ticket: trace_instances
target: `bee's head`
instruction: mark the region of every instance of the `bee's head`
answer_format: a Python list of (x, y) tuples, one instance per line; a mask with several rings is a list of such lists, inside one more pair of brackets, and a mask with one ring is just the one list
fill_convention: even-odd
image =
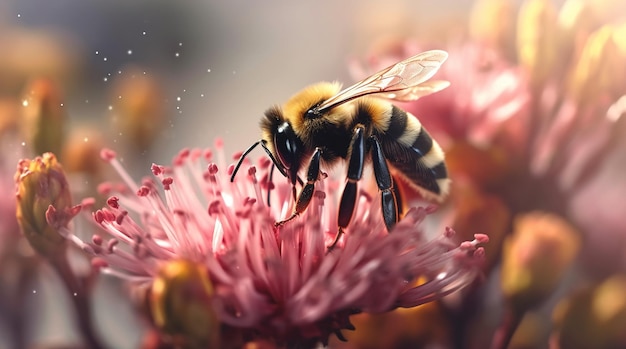
[(269, 146), (270, 150), (274, 156), (274, 162), (278, 161), (277, 166), (282, 168), (289, 178), (292, 184), (296, 183), (303, 156), (305, 151), (303, 142), (296, 134), (290, 122), (283, 117), (280, 108), (274, 107), (265, 112), (265, 117), (262, 121), (263, 139)]

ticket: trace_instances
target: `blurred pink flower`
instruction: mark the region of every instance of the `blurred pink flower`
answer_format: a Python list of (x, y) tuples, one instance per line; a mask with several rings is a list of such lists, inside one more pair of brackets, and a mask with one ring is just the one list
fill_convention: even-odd
[[(113, 193), (106, 207), (93, 213), (94, 220), (110, 238), (94, 235), (90, 241), (84, 241), (67, 229), (63, 233), (78, 246), (95, 257), (93, 262), (105, 272), (139, 284), (151, 283), (163, 263), (182, 258), (206, 265), (215, 291), (213, 306), (221, 322), (243, 332), (247, 341), (262, 338), (274, 340), (278, 345), (312, 347), (319, 342), (325, 343), (333, 332), (342, 339), (341, 329), (352, 329), (348, 315), (360, 312), (383, 312), (400, 307), (412, 307), (441, 298), (465, 286), (475, 278), (484, 252), (478, 245), (487, 241), (487, 236), (478, 234), (473, 241), (454, 244), (450, 228), (438, 237), (428, 238), (419, 225), (432, 209), (413, 208), (389, 235), (385, 231), (378, 202), (365, 192), (359, 194), (356, 214), (346, 234), (332, 251), (326, 250), (335, 237), (338, 200), (333, 196), (340, 183), (331, 177), (319, 180), (318, 191), (308, 210), (296, 220), (276, 229), (273, 223), (290, 213), (291, 189), (286, 181), (277, 179), (271, 195), (271, 207), (266, 206), (264, 195), (267, 184), (268, 161), (262, 161), (231, 183), (225, 171), (219, 171), (210, 151), (184, 150), (174, 160), (172, 166), (152, 165), (153, 177), (136, 184), (122, 167), (111, 151), (103, 151), (103, 156), (119, 173), (126, 183), (124, 187), (105, 185), (104, 189)], [(204, 171), (201, 167), (202, 158), (209, 164)]]
[[(439, 137), (440, 142), (452, 141), (460, 139), (469, 140), (478, 144), (488, 144), (505, 125), (527, 115), (529, 98), (526, 78), (522, 70), (501, 58), (497, 52), (487, 47), (471, 43), (460, 43), (446, 48), (449, 53), (449, 58), (432, 79), (451, 81), (451, 85), (447, 89), (413, 102), (397, 104), (417, 116), (428, 129)], [(425, 50), (423, 46), (408, 41), (398, 44), (390, 53), (373, 54), (365, 67), (354, 61), (350, 64), (352, 74), (356, 79), (360, 79), (387, 66)]]

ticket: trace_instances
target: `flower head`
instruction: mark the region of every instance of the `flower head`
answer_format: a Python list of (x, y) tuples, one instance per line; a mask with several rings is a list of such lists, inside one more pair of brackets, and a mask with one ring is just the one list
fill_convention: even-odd
[(15, 178), (17, 186), (17, 219), (24, 235), (35, 250), (45, 257), (53, 257), (61, 255), (65, 250), (65, 239), (58, 233), (58, 229), (67, 227), (71, 218), (77, 214), (79, 207), (71, 207), (71, 195), (68, 183), (62, 168), (53, 153), (45, 153), (40, 157), (30, 160), (24, 159), (19, 162)]
[[(280, 345), (310, 347), (321, 341), (325, 343), (332, 332), (342, 339), (341, 329), (352, 329), (348, 316), (358, 312), (383, 312), (399, 307), (413, 307), (442, 297), (468, 284), (477, 273), (476, 263), (482, 259), (483, 250), (477, 245), (487, 241), (486, 235), (477, 235), (475, 240), (456, 245), (452, 241), (453, 230), (448, 230), (437, 238), (429, 239), (418, 225), (432, 209), (413, 208), (390, 234), (386, 234), (378, 202), (365, 192), (360, 193), (354, 220), (335, 249), (328, 251), (327, 246), (335, 239), (338, 200), (333, 196), (339, 183), (331, 177), (319, 181), (315, 197), (309, 208), (296, 220), (277, 228), (274, 223), (290, 213), (291, 187), (281, 180), (272, 185), (270, 206), (265, 205), (269, 162), (261, 160), (259, 167), (251, 166), (247, 175), (232, 183), (213, 161), (211, 151), (185, 150), (174, 159), (172, 166), (152, 165), (153, 178), (144, 179), (140, 186), (133, 182), (110, 151), (103, 152), (104, 157), (118, 170), (127, 184), (115, 191), (113, 185), (104, 185), (103, 190), (116, 192), (108, 201), (108, 206), (92, 214), (97, 223), (111, 238), (95, 235), (90, 242), (85, 242), (67, 230), (64, 235), (96, 257), (93, 262), (105, 271), (139, 283), (152, 283), (163, 264), (176, 259), (182, 259), (206, 265), (214, 292), (212, 305), (222, 325), (239, 330), (244, 340), (269, 339)], [(209, 163), (204, 171), (199, 167), (203, 156)]]

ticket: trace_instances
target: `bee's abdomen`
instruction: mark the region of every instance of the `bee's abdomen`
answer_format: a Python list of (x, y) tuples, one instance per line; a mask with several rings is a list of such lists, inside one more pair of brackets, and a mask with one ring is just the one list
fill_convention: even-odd
[(386, 156), (391, 165), (400, 172), (411, 183), (433, 194), (438, 198), (447, 193), (449, 184), (444, 154), (440, 146), (429, 134), (416, 117), (393, 105), (387, 129), (379, 136)]

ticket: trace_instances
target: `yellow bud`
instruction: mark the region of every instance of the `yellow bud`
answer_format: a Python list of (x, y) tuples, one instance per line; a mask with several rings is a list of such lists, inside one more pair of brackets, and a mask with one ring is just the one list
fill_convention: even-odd
[(10, 98), (4, 98), (0, 100), (0, 136), (4, 136), (6, 134), (10, 134), (14, 133), (17, 129), (17, 122), (19, 113), (17, 100)]
[(452, 226), (458, 233), (458, 239), (461, 241), (473, 239), (473, 234), (478, 233), (489, 233), (489, 249), (486, 249), (486, 267), (489, 268), (495, 265), (499, 257), (502, 244), (507, 233), (511, 222), (511, 214), (510, 210), (500, 197), (489, 193), (489, 191), (483, 191), (472, 182), (460, 180), (455, 182), (451, 196), (451, 200), (455, 209), (454, 220)]
[(597, 25), (597, 18), (593, 7), (588, 0), (567, 0), (562, 6), (558, 16), (558, 22), (561, 29), (561, 35), (563, 39), (564, 51), (571, 55), (575, 55), (582, 46), (589, 35)]
[(526, 68), (530, 76), (530, 83), (533, 88), (537, 88), (544, 84), (549, 77), (554, 74), (554, 70), (564, 62), (559, 62), (561, 50), (559, 36), (559, 28), (557, 24), (557, 12), (551, 0), (527, 0), (523, 4), (519, 12), (517, 32), (517, 43), (518, 59), (521, 65)]
[(624, 332), (626, 325), (626, 275), (614, 275), (595, 288), (579, 292), (568, 299), (560, 303), (555, 310), (554, 319), (558, 326), (559, 330), (555, 335), (558, 348), (569, 349), (596, 348), (600, 349), (607, 348), (626, 348), (626, 336)]
[(32, 82), (26, 87), (22, 102), (23, 108), (21, 121), (21, 127), (22, 133), (29, 145), (35, 153), (40, 153), (49, 152), (60, 154), (63, 141), (64, 133), (65, 111), (62, 105), (62, 101), (58, 87), (52, 81), (45, 79), (39, 79)]
[(569, 81), (569, 91), (572, 97), (581, 104), (591, 103), (603, 97), (616, 98), (626, 93), (626, 87), (624, 79), (626, 75), (626, 55), (618, 44), (626, 34), (621, 28), (607, 25), (596, 31), (587, 39), (580, 56), (573, 69)]
[(470, 34), (477, 41), (499, 49), (499, 50), (509, 56), (514, 49), (514, 38), (515, 28), (514, 23), (515, 9), (511, 1), (503, 0), (477, 0), (474, 4), (470, 17)]
[(102, 135), (95, 130), (87, 128), (78, 128), (72, 130), (70, 137), (65, 143), (63, 151), (64, 166), (68, 173), (82, 173), (92, 175), (92, 176), (100, 173), (103, 163), (100, 157), (100, 152), (104, 147), (104, 143)]
[[(68, 183), (62, 168), (53, 153), (46, 153), (32, 160), (21, 160), (18, 165), (18, 169), (15, 177), (17, 188), (17, 210), (16, 215), (22, 231), (33, 248), (44, 257), (53, 258), (58, 256), (65, 251), (66, 241), (58, 232), (59, 227), (67, 226), (70, 220), (75, 213), (72, 207), (71, 196)], [(54, 218), (54, 224), (49, 223), (50, 218)]]
[(165, 110), (163, 102), (164, 97), (157, 80), (151, 76), (145, 75), (141, 70), (134, 68), (129, 68), (114, 85), (113, 92), (114, 105), (113, 106), (114, 123), (116, 127), (128, 141), (141, 151), (146, 150), (158, 136), (164, 125), (165, 115)]
[(149, 302), (152, 319), (159, 330), (171, 337), (171, 341), (177, 344), (193, 348), (219, 348), (220, 324), (211, 304), (213, 291), (207, 268), (203, 265), (183, 260), (177, 260), (166, 263), (161, 269), (153, 282)]
[(548, 297), (558, 285), (562, 277), (579, 250), (580, 240), (578, 232), (567, 222), (557, 215), (538, 212), (532, 212), (515, 218), (513, 234), (505, 241), (503, 250), (501, 276), (501, 287), (505, 297), (513, 308), (520, 313), (538, 304)]
[[(450, 328), (441, 304), (434, 302), (411, 308), (400, 308), (383, 314), (372, 314), (364, 313), (352, 316), (349, 321), (357, 328), (353, 331), (343, 331), (342, 333), (346, 338), (350, 348), (387, 348), (410, 347), (421, 345), (439, 347), (437, 346), (449, 347)], [(331, 338), (331, 347), (343, 347), (336, 338)]]

